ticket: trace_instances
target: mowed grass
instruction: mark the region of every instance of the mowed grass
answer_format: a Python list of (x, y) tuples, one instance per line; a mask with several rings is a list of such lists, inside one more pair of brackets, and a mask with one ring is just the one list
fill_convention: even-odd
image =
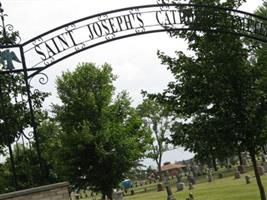
[[(217, 179), (212, 182), (205, 182), (195, 185), (193, 190), (189, 190), (187, 186), (184, 191), (180, 192), (176, 192), (176, 188), (172, 187), (173, 194), (176, 200), (185, 200), (189, 193), (191, 193), (194, 195), (194, 199), (199, 200), (259, 200), (260, 196), (255, 177), (251, 178), (251, 183), (246, 185), (245, 176), (247, 174), (242, 174), (240, 179), (234, 179), (234, 176), (221, 179)], [(154, 188), (154, 191), (150, 189), (147, 193), (139, 193), (132, 196), (125, 196), (124, 199), (127, 200), (166, 200), (167, 196), (166, 191), (160, 192), (156, 192), (156, 188)], [(267, 174), (261, 177), (266, 193), (267, 191)]]
[[(171, 180), (173, 186), (172, 189), (174, 197), (178, 200), (184, 200), (188, 197), (189, 193), (193, 194), (195, 200), (260, 200), (260, 196), (258, 188), (255, 177), (251, 178), (251, 184), (246, 184), (245, 177), (246, 174), (241, 174), (241, 179), (234, 179), (234, 171), (228, 173), (224, 173), (224, 175), (229, 176), (222, 179), (216, 179), (211, 182), (207, 182), (207, 180), (205, 177), (201, 177), (197, 180), (197, 184), (195, 185), (193, 190), (189, 190), (187, 185), (184, 190), (176, 193), (175, 180)], [(124, 200), (167, 200), (167, 195), (166, 190), (157, 193), (156, 184), (152, 184), (146, 185), (147, 192), (144, 192), (144, 187), (134, 187), (135, 194), (132, 197), (130, 194), (130, 189), (125, 197), (124, 195)], [(260, 176), (266, 192), (267, 192), (267, 173), (263, 176)], [(93, 200), (90, 196), (89, 198), (85, 198), (82, 200)], [(253, 176), (254, 175), (252, 171), (249, 171), (249, 175)], [(98, 195), (96, 200), (100, 200), (100, 195)]]

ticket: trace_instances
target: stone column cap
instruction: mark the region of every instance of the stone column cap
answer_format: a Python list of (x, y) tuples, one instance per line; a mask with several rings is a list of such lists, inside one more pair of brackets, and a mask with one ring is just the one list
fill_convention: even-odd
[(9, 199), (7, 198), (12, 198), (20, 196), (24, 196), (30, 194), (41, 192), (49, 190), (51, 190), (63, 187), (68, 187), (69, 185), (69, 183), (67, 182), (62, 182), (60, 183), (53, 184), (37, 187), (18, 191), (4, 194), (0, 195), (0, 200)]

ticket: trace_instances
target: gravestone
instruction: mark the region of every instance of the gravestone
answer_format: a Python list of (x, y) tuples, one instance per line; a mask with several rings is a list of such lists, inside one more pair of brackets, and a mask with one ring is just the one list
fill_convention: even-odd
[(192, 183), (190, 181), (189, 186), (189, 190), (192, 190), (194, 188)]
[(179, 174), (177, 174), (176, 177), (177, 180), (176, 181), (177, 183), (182, 182), (182, 176)]
[(208, 182), (212, 182), (213, 178), (212, 175), (208, 175), (207, 179), (208, 177)]
[(177, 182), (176, 185), (177, 191), (183, 191), (185, 187), (185, 184), (182, 182)]
[(188, 200), (194, 200), (194, 197), (192, 193), (189, 193), (189, 197), (185, 199)]
[(171, 185), (170, 184), (168, 175), (165, 175), (164, 178), (164, 184), (166, 188), (167, 194), (167, 200), (176, 200), (173, 195), (171, 189)]
[(223, 174), (221, 173), (219, 173), (218, 176), (219, 179), (222, 179), (223, 178)]
[(145, 181), (143, 180), (142, 179), (139, 183), (139, 184), (141, 187), (145, 185)]
[(79, 200), (80, 198), (80, 196), (78, 192), (76, 191), (74, 194), (74, 196), (75, 200)]
[(163, 188), (162, 183), (158, 183), (157, 186), (157, 192), (163, 191)]
[(240, 179), (240, 171), (238, 169), (235, 173), (234, 178), (236, 179)]
[(116, 200), (123, 200), (123, 192), (121, 190), (113, 192), (113, 199)]
[(266, 157), (263, 153), (261, 156), (261, 159), (263, 163), (266, 162)]
[(93, 192), (91, 192), (91, 196), (92, 200), (96, 200), (96, 194)]
[(189, 175), (188, 177), (188, 181), (192, 183), (193, 185), (196, 184), (196, 181), (194, 176), (193, 175)]
[(264, 175), (265, 174), (265, 170), (263, 166), (259, 166), (258, 165), (257, 170), (260, 176)]
[(251, 183), (251, 179), (250, 181), (251, 177), (248, 175), (245, 176), (246, 184), (247, 184)]
[(85, 191), (85, 198), (89, 198), (87, 197), (89, 196), (86, 189)]
[(248, 166), (248, 162), (246, 158), (243, 158), (242, 160), (243, 166)]
[(212, 182), (213, 179), (212, 174), (212, 173), (209, 169), (207, 177), (208, 181), (208, 182)]
[(267, 170), (267, 162), (265, 162), (264, 161), (263, 166), (266, 172)]
[(239, 165), (237, 168), (238, 171), (242, 174), (246, 172), (246, 166), (244, 165)]

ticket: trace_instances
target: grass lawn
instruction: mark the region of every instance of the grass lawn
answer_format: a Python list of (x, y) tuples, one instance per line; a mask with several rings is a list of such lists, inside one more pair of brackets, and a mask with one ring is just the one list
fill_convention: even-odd
[[(191, 192), (196, 200), (259, 200), (260, 198), (258, 189), (255, 178), (252, 178), (250, 184), (246, 184), (245, 179), (245, 174), (241, 174), (241, 179), (234, 179), (233, 176), (221, 179), (217, 179), (212, 182), (205, 182), (195, 185), (193, 190), (189, 190), (187, 186), (183, 192), (177, 192), (175, 187), (172, 188), (173, 193), (176, 200), (185, 200), (189, 193)], [(144, 193), (140, 193), (133, 196), (127, 196), (123, 199), (128, 200), (166, 200), (167, 196), (166, 191), (160, 192), (156, 192), (156, 187), (155, 190)], [(266, 193), (267, 191), (267, 174), (261, 177), (265, 188)]]
[[(189, 190), (187, 185), (184, 191), (180, 192), (176, 192), (176, 188), (174, 182), (176, 180), (172, 180), (173, 184), (172, 190), (174, 197), (178, 200), (185, 200), (190, 192), (194, 195), (194, 199), (199, 200), (259, 200), (260, 198), (259, 192), (256, 181), (255, 177), (251, 177), (251, 183), (246, 185), (245, 176), (247, 174), (241, 174), (241, 179), (234, 179), (234, 176), (232, 172), (228, 177), (221, 179), (216, 179), (212, 182), (207, 182), (206, 178), (204, 179), (203, 177), (196, 181), (199, 184), (194, 185), (194, 190)], [(167, 200), (167, 195), (166, 190), (160, 192), (156, 192), (156, 184), (146, 185), (147, 189), (147, 192), (144, 192), (144, 188), (141, 187), (133, 188), (135, 192), (135, 195), (131, 196), (129, 190), (128, 195), (124, 196), (124, 200)], [(267, 174), (261, 177), (266, 193), (267, 191)], [(251, 170), (248, 174), (254, 175)], [(86, 200), (91, 200), (91, 198), (87, 198)]]

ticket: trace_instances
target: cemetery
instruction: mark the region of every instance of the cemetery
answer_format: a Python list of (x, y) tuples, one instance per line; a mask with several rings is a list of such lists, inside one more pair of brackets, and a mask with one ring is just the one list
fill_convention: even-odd
[[(229, 169), (221, 169), (217, 172), (212, 173), (212, 180), (211, 182), (209, 177), (211, 174), (207, 173), (205, 175), (195, 176), (195, 182), (193, 188), (190, 188), (190, 180), (188, 180), (188, 177), (183, 174), (182, 176), (170, 176), (169, 180), (173, 196), (176, 199), (181, 199), (185, 200), (188, 198), (190, 193), (193, 199), (210, 199), (219, 200), (223, 195), (226, 199), (233, 200), (235, 199), (240, 200), (245, 198), (252, 199), (258, 199), (256, 181), (251, 167), (246, 165), (247, 172), (240, 174), (239, 178), (236, 178), (236, 171), (234, 167)], [(147, 179), (145, 184), (140, 184), (141, 182), (139, 180), (137, 185), (133, 184), (129, 191), (134, 191), (133, 193), (129, 192), (125, 193), (123, 187), (118, 192), (114, 192), (114, 200), (143, 200), (148, 199), (158, 200), (167, 198), (167, 192), (165, 186), (162, 191), (158, 191), (157, 188), (158, 181), (154, 182), (149, 182)], [(88, 190), (87, 192), (80, 192), (78, 199), (82, 199), (87, 200), (94, 199), (90, 194)], [(267, 172), (261, 175), (265, 189), (267, 182)], [(176, 183), (184, 183), (182, 188)], [(220, 177), (220, 174), (223, 174), (223, 178)], [(238, 167), (236, 165), (236, 170)], [(239, 191), (238, 193), (235, 191)], [(98, 198), (100, 198), (99, 194)], [(95, 197), (97, 200), (97, 196)]]
[[(242, 10), (245, 0), (208, 1), (204, 0), (157, 0), (149, 4), (131, 6), (97, 13), (71, 20), (48, 30), (23, 39), (20, 32), (9, 22), (4, 5), (0, 3), (0, 200), (197, 200), (266, 200), (267, 178), (267, 1), (258, 3), (254, 11), (249, 12)], [(148, 47), (162, 43), (160, 39), (150, 42), (150, 35), (159, 33), (163, 34), (173, 42), (165, 45), (175, 45), (175, 51), (157, 49), (154, 53), (160, 66), (164, 68), (172, 78), (165, 80), (164, 89), (160, 90), (157, 84), (165, 76), (156, 70), (156, 64), (147, 70), (143, 69), (147, 65)], [(183, 154), (190, 153), (191, 157), (184, 159), (176, 155), (179, 161), (166, 161), (165, 154), (183, 148)], [(142, 57), (142, 69), (128, 69), (129, 64)], [(129, 84), (119, 83), (121, 69), (126, 79), (136, 81)], [(62, 18), (60, 13), (51, 18), (48, 11), (45, 16), (52, 21)], [(146, 37), (146, 41), (136, 47), (137, 36)], [(121, 40), (132, 38), (132, 44), (124, 46)], [(85, 6), (75, 2), (74, 8), (68, 7), (73, 11), (80, 6), (81, 11)], [(39, 13), (31, 8), (26, 16)], [(144, 159), (154, 163), (153, 167), (146, 165)], [(5, 2), (10, 7), (19, 2)], [(95, 52), (99, 60), (90, 59)], [(25, 22), (15, 17), (19, 25)], [(86, 61), (81, 57), (73, 62), (77, 55), (85, 57)], [(60, 5), (61, 10), (55, 11), (64, 13), (65, 9)], [(42, 10), (51, 11), (44, 4)], [(27, 31), (36, 27), (27, 25)], [(182, 42), (183, 46), (176, 45), (177, 41)], [(119, 67), (114, 66), (111, 56)], [(144, 87), (148, 81), (151, 88)], [(115, 40), (120, 45), (112, 46)], [(150, 80), (152, 74), (158, 77)], [(138, 90), (140, 97), (135, 96)], [(36, 24), (42, 26), (42, 21)], [(71, 65), (66, 68), (61, 65)], [(53, 4), (49, 5), (53, 11)]]

